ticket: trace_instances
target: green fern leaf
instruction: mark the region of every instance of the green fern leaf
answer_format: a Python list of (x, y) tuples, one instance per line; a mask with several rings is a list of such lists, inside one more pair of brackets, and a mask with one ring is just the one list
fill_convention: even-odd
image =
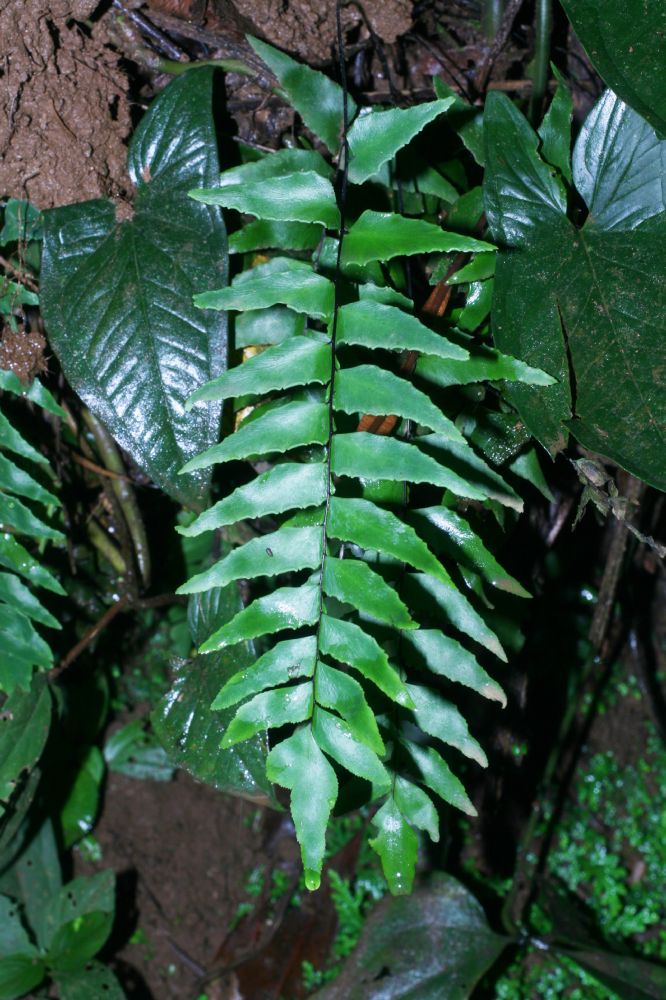
[(367, 703), (362, 686), (353, 678), (321, 661), (317, 667), (317, 703), (334, 710), (345, 719), (353, 736), (378, 754), (383, 754), (385, 749), (374, 715)]
[(186, 473), (225, 462), (255, 458), (311, 444), (326, 444), (329, 434), (329, 410), (325, 404), (305, 402), (293, 402), (267, 411), (242, 425), (238, 431), (220, 444), (214, 446), (193, 459), (184, 466), (180, 473)]
[(227, 729), (221, 745), (224, 749), (249, 738), (262, 731), (291, 723), (298, 723), (310, 718), (314, 706), (313, 695), (313, 685), (310, 681), (297, 685), (273, 689), (258, 694), (240, 707)]
[(322, 583), (323, 590), (329, 596), (351, 605), (363, 614), (397, 628), (417, 628), (417, 623), (411, 618), (408, 608), (400, 598), (394, 588), (387, 584), (382, 577), (363, 562), (354, 560), (328, 557), (324, 564)]
[(414, 831), (397, 805), (395, 798), (390, 796), (373, 818), (372, 822), (378, 829), (377, 836), (368, 842), (381, 858), (383, 870), (392, 894), (403, 895), (411, 892), (416, 864), (418, 848), (418, 840)]
[(405, 146), (432, 121), (447, 110), (455, 102), (453, 97), (424, 103), (407, 109), (394, 108), (382, 111), (368, 111), (359, 115), (349, 131), (348, 138), (350, 153), (349, 180), (353, 183), (361, 184), (379, 172), (380, 168)]
[[(338, 313), (337, 339), (340, 344), (352, 344), (373, 349), (415, 351), (425, 355), (465, 362), (470, 356), (468, 351), (434, 332), (418, 320), (394, 305), (381, 302), (359, 300), (341, 307)], [(368, 286), (361, 286), (360, 292), (365, 288), (367, 294)]]
[(326, 466), (322, 463), (300, 465), (292, 463), (279, 464), (259, 476), (247, 485), (239, 487), (231, 494), (197, 517), (190, 526), (176, 528), (184, 536), (194, 536), (213, 529), (224, 527), (245, 519), (257, 518), (272, 514), (278, 514), (294, 508), (306, 508), (323, 504), (326, 497), (327, 479)]
[(306, 568), (315, 569), (322, 562), (322, 527), (282, 527), (278, 531), (251, 540), (234, 550), (207, 570), (197, 575), (180, 588), (178, 592), (187, 594), (201, 592), (226, 585), (236, 580), (277, 575)]
[(431, 800), (425, 791), (408, 779), (397, 775), (394, 786), (394, 796), (396, 805), (404, 817), (415, 827), (427, 832), (433, 842), (439, 842), (439, 821), (437, 812)]
[(201, 653), (209, 652), (286, 629), (292, 630), (317, 623), (320, 613), (320, 592), (316, 585), (310, 584), (294, 588), (280, 588), (269, 595), (257, 599), (240, 612), (228, 623), (213, 633), (210, 637), (200, 648)]
[(270, 650), (264, 654), (250, 667), (232, 676), (218, 694), (212, 705), (213, 709), (224, 709), (268, 688), (280, 686), (300, 677), (313, 677), (317, 651), (317, 642), (314, 636), (280, 641)]
[(235, 279), (231, 286), (217, 291), (203, 293), (194, 297), (195, 304), (201, 308), (247, 310), (255, 310), (279, 304), (287, 306), (296, 312), (306, 313), (321, 319), (328, 319), (332, 315), (334, 299), (334, 287), (331, 281), (313, 271), (311, 266), (302, 261), (285, 258), (277, 258), (268, 263), (258, 265)]
[(362, 365), (341, 370), (335, 379), (334, 404), (335, 409), (349, 414), (364, 413), (383, 415), (390, 413), (430, 428), (454, 440), (464, 440), (452, 421), (422, 392), (405, 379), (371, 365)]
[(492, 245), (473, 238), (443, 231), (435, 224), (416, 219), (410, 219), (393, 214), (366, 210), (350, 229), (344, 243), (343, 260), (345, 264), (364, 265), (377, 260), (387, 261), (397, 256), (406, 256), (437, 251), (444, 252), (480, 252), (494, 250)]
[(351, 773), (370, 782), (380, 794), (388, 790), (390, 783), (390, 776), (376, 754), (366, 743), (357, 739), (352, 727), (318, 706), (313, 722), (313, 735), (318, 746), (334, 760)]
[[(259, 219), (229, 237), (228, 248), (230, 254), (246, 253), (266, 249), (299, 250), (313, 249), (317, 247), (323, 235), (323, 226), (311, 223), (283, 222)], [(247, 342), (252, 344), (264, 342), (256, 338)], [(237, 339), (237, 346), (244, 346), (239, 344)]]
[(302, 726), (297, 728), (293, 735), (273, 748), (267, 757), (267, 775), (270, 780), (291, 790), (291, 811), (304, 863), (306, 886), (311, 889), (318, 889), (325, 848), (325, 833), (331, 811), (337, 799), (338, 783), (334, 770), (313, 737), (310, 727)]
[(477, 812), (467, 795), (462, 784), (450, 769), (439, 753), (432, 747), (425, 748), (411, 741), (403, 741), (403, 745), (413, 760), (421, 775), (423, 782), (443, 800), (471, 816), (476, 816)]
[[(232, 434), (185, 465), (185, 473), (242, 459), (260, 465), (253, 480), (235, 488), (181, 532), (193, 536), (249, 520), (264, 530), (179, 588), (181, 593), (203, 592), (239, 579), (248, 580), (254, 600), (202, 642), (201, 654), (257, 639), (263, 654), (229, 678), (212, 705), (218, 710), (238, 706), (224, 736), (223, 747), (287, 725), (296, 728), (268, 753), (266, 777), (291, 791), (291, 809), (309, 888), (319, 885), (327, 823), (345, 773), (367, 782), (367, 800), (378, 804), (372, 847), (379, 853), (392, 892), (408, 891), (414, 878), (419, 829), (438, 839), (438, 815), (429, 793), (472, 816), (475, 808), (442, 754), (456, 751), (483, 767), (488, 761), (460, 712), (437, 688), (440, 677), (505, 705), (505, 694), (468, 646), (506, 661), (502, 645), (477, 608), (473, 588), (483, 580), (500, 589), (526, 597), (524, 589), (504, 571), (472, 526), (452, 507), (458, 499), (481, 507), (495, 501), (519, 511), (521, 499), (471, 445), (459, 425), (440, 408), (441, 388), (487, 378), (509, 378), (542, 385), (545, 376), (452, 330), (449, 339), (417, 319), (399, 281), (391, 288), (381, 266), (394, 258), (435, 251), (480, 253), (464, 275), (467, 281), (492, 273), (495, 249), (484, 241), (445, 231), (430, 221), (368, 210), (355, 219), (349, 205), (335, 202), (332, 165), (313, 150), (285, 150), (223, 173), (218, 188), (194, 192), (195, 198), (257, 216), (231, 240), (237, 252), (272, 246), (282, 253), (239, 274), (228, 288), (195, 296), (199, 307), (237, 311), (236, 346), (271, 345), (194, 393), (187, 405), (233, 398), (256, 403)], [(450, 96), (419, 108), (360, 114), (338, 150), (343, 120), (341, 92), (337, 85), (262, 42), (251, 40), (309, 126), (335, 153), (351, 184), (377, 178), (393, 154), (453, 103)], [(363, 414), (393, 415), (404, 422), (397, 436), (384, 436), (351, 430)], [(396, 353), (416, 352), (427, 391), (395, 372)], [(431, 504), (411, 511), (412, 499), (434, 494)], [(311, 262), (284, 253), (314, 249)]]
[(253, 184), (243, 180), (237, 184), (229, 184), (213, 189), (202, 189), (191, 191), (190, 195), (193, 199), (209, 205), (217, 205), (272, 221), (282, 221), (306, 223), (318, 223), (328, 228), (336, 228), (339, 222), (339, 211), (336, 204), (334, 191), (330, 181), (313, 171), (301, 171), (273, 178), (269, 186), (263, 179)]
[(282, 343), (270, 348), (250, 359), (240, 367), (228, 370), (221, 376), (196, 391), (188, 401), (188, 405), (202, 401), (219, 400), (248, 394), (259, 395), (313, 383), (326, 383), (330, 377), (330, 346), (307, 337), (295, 336)]

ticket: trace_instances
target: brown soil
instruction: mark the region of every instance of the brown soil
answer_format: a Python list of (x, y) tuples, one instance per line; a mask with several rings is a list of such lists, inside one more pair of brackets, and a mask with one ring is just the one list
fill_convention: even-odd
[[(234, 5), (239, 13), (254, 26), (256, 30), (272, 44), (285, 49), (312, 63), (320, 63), (329, 61), (336, 43), (335, 4), (311, 0), (234, 0)], [(384, 42), (391, 43), (410, 29), (412, 22), (411, 12), (413, 4), (408, 0), (383, 0), (383, 3), (365, 4), (369, 27)], [(343, 27), (348, 30), (353, 26), (362, 24), (363, 18), (358, 8), (353, 5), (343, 10)]]
[(203, 992), (199, 987), (203, 969), (209, 968), (233, 918), (249, 871), (261, 861), (259, 835), (251, 823), (257, 812), (254, 806), (197, 783), (180, 771), (173, 782), (139, 781), (119, 774), (110, 775), (101, 818), (94, 832), (103, 849), (103, 858), (97, 865), (77, 861), (77, 875), (112, 867), (118, 878), (117, 929), (107, 951), (130, 1000), (193, 1000)]
[(90, 16), (98, 0), (0, 0), (0, 37), (4, 46), (0, 60), (0, 195), (29, 199), (36, 207), (47, 208), (102, 196), (119, 197), (127, 187), (125, 141), (131, 131), (126, 79), (117, 66), (117, 57), (77, 22)]

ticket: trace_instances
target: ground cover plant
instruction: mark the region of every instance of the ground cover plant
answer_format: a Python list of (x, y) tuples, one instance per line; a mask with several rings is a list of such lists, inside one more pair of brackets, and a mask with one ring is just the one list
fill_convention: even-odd
[[(249, 34), (240, 55), (181, 61), (172, 21), (121, 15), (166, 48), (152, 72), (170, 72), (128, 140), (126, 191), (40, 210), (22, 197), (3, 200), (0, 374), (0, 700), (0, 996), (108, 997), (167, 995), (299, 997), (587, 995), (661, 997), (666, 989), (658, 848), (663, 726), (661, 595), (664, 392), (664, 160), (657, 53), (646, 30), (635, 36), (630, 63), (623, 54), (623, 18), (600, 19), (598, 4), (569, 0), (564, 7), (605, 87), (581, 110), (575, 83), (549, 64), (565, 14), (536, 4), (530, 103), (486, 86), (522, 5), (488, 5), (478, 29), (491, 34), (469, 89), (440, 75), (427, 95), (405, 100), (392, 83), (382, 100), (368, 99), (343, 5), (332, 41), (339, 63), (326, 73)], [(267, 831), (264, 861), (249, 862), (227, 932), (202, 965), (168, 937), (192, 978), (147, 988), (128, 965), (122, 949), (153, 946), (131, 910), (123, 863), (111, 864), (103, 829), (117, 779), (178, 789), (178, 771), (257, 810), (245, 818)], [(248, 134), (230, 139), (221, 71), (258, 81), (265, 101), (289, 109), (291, 129), (267, 145)], [(639, 753), (617, 762), (597, 732), (604, 718), (620, 732), (631, 723)], [(659, 24), (660, 12), (633, 5), (631, 25)], [(650, 738), (631, 716), (630, 703), (649, 707)], [(389, 66), (371, 16), (364, 24), (382, 66)], [(565, 523), (583, 521), (572, 541), (554, 547)], [(598, 748), (576, 770), (586, 739)]]

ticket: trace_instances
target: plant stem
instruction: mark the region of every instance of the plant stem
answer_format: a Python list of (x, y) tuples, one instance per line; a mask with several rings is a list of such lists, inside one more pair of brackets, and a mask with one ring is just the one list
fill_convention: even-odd
[(118, 449), (113, 439), (106, 429), (87, 408), (82, 408), (82, 418), (94, 436), (96, 445), (103, 462), (107, 469), (116, 474), (111, 480), (111, 487), (118, 501), (131, 538), (141, 578), (145, 586), (149, 586), (151, 567), (147, 535), (132, 486), (126, 479), (124, 466)]
[(540, 116), (543, 100), (547, 89), (552, 26), (552, 0), (536, 0), (535, 33), (535, 51), (533, 67), (533, 77), (534, 83), (529, 105), (529, 117), (533, 125)]
[(487, 39), (491, 41), (495, 38), (499, 30), (504, 10), (504, 0), (485, 0), (482, 21), (485, 34)]

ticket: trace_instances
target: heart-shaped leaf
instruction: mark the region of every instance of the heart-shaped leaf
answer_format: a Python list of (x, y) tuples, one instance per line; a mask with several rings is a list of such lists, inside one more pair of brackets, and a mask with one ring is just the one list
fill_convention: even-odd
[(537, 136), (507, 98), (491, 94), (485, 112), (487, 159), (486, 212), (493, 233), (504, 245), (498, 254), (495, 279), (493, 329), (498, 347), (551, 374), (559, 383), (548, 387), (520, 385), (508, 390), (529, 429), (553, 454), (565, 446), (569, 428), (583, 445), (604, 455), (658, 488), (666, 488), (662, 446), (666, 431), (666, 293), (662, 278), (666, 265), (666, 217), (662, 187), (666, 142), (658, 140), (652, 129), (610, 92), (594, 108), (575, 146), (573, 177), (591, 213), (580, 230), (568, 221), (555, 179), (537, 153)]
[(198, 406), (189, 416), (184, 409), (185, 400), (203, 383), (218, 375), (226, 365), (226, 314), (198, 311), (192, 303), (193, 293), (226, 284), (228, 255), (225, 228), (219, 210), (193, 201), (187, 194), (190, 189), (213, 186), (220, 175), (211, 105), (213, 70), (207, 66), (189, 72), (167, 86), (143, 119), (129, 146), (129, 170), (136, 192), (132, 218), (119, 221), (112, 201), (98, 200), (54, 209), (44, 214), (45, 235), (41, 279), (42, 308), (50, 343), (58, 356), (66, 376), (93, 413), (104, 422), (120, 444), (163, 490), (188, 506), (201, 506), (207, 492), (208, 474), (200, 471), (183, 478), (176, 475), (186, 460), (217, 440), (220, 406)]

